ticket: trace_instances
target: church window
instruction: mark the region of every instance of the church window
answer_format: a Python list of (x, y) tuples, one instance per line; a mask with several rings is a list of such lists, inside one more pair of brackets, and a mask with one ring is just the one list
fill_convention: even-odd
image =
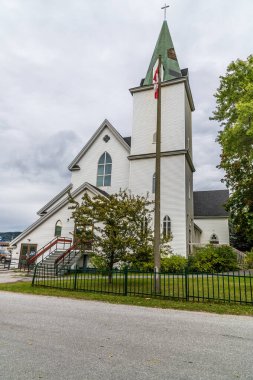
[(110, 155), (106, 152), (104, 152), (100, 158), (98, 162), (97, 179), (97, 186), (111, 186), (111, 180), (112, 164), (112, 160)]
[(154, 173), (152, 179), (152, 193), (155, 193), (155, 187), (156, 177), (156, 173)]
[(105, 142), (106, 143), (110, 140), (110, 136), (106, 135), (103, 137), (103, 139)]
[(62, 224), (60, 220), (58, 220), (55, 225), (55, 235), (56, 237), (60, 237), (62, 232)]
[(171, 234), (171, 220), (169, 216), (167, 215), (166, 215), (163, 220), (163, 238), (168, 238)]
[(219, 240), (218, 236), (214, 233), (213, 233), (210, 238), (210, 244), (219, 244)]

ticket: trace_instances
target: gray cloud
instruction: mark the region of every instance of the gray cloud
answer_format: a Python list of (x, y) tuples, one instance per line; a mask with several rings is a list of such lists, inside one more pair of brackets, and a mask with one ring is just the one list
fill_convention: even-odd
[[(70, 178), (67, 167), (73, 158), (105, 118), (109, 119), (122, 135), (130, 135), (132, 122), (132, 100), (127, 88), (139, 85), (140, 80), (144, 77), (161, 27), (162, 15), (160, 11), (161, 2), (150, 0), (126, 0), (120, 8), (117, 0), (98, 1), (66, 0), (23, 0), (0, 0), (1, 49), (0, 54), (0, 166), (1, 170), (0, 205), (0, 231), (22, 229), (34, 220), (36, 211), (67, 184)], [(248, 41), (251, 34), (253, 6), (252, 0), (242, 0), (240, 6), (234, 7), (229, 0), (207, 2), (202, 0), (179, 0), (168, 10), (168, 22), (181, 68), (188, 67), (190, 72), (190, 81), (196, 109), (193, 115), (194, 161), (197, 171), (195, 175), (195, 189), (225, 187), (219, 182), (223, 174), (215, 167), (219, 162), (220, 149), (215, 140), (219, 126), (209, 120), (215, 105), (213, 94), (219, 84), (219, 76), (224, 73), (229, 62), (239, 57), (245, 59), (251, 52), (251, 45)]]
[(74, 132), (70, 131), (62, 131), (64, 132), (59, 132), (47, 138), (42, 138), (34, 147), (30, 141), (30, 149), (25, 152), (22, 150), (17, 152), (15, 159), (11, 162), (11, 166), (20, 172), (24, 176), (28, 178), (32, 176), (36, 178), (40, 177), (47, 181), (49, 172), (58, 172), (60, 176), (66, 176), (66, 166), (71, 160), (73, 152), (72, 148), (78, 140), (78, 138)]

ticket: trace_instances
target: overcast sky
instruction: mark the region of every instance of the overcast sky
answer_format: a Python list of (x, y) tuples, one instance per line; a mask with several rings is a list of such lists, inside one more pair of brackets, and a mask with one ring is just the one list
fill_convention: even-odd
[[(0, 167), (1, 171), (0, 202), (0, 231), (21, 231), (36, 219), (36, 212), (70, 182), (70, 173), (67, 169), (68, 165), (106, 117), (123, 136), (131, 136), (132, 116), (132, 98), (128, 89), (139, 85), (141, 79), (145, 76), (163, 20), (162, 0), (0, 0)], [(252, 26), (253, 0), (193, 0), (178, 0), (169, 2), (168, 23), (181, 69), (189, 67), (190, 82), (196, 109), (193, 114), (194, 162), (196, 169), (194, 176), (194, 190), (224, 189), (220, 181), (222, 174), (216, 167), (219, 162), (219, 147), (215, 140), (219, 126), (209, 119), (215, 107), (213, 95), (219, 84), (219, 76), (225, 73), (227, 65), (237, 58), (246, 59), (252, 52)]]

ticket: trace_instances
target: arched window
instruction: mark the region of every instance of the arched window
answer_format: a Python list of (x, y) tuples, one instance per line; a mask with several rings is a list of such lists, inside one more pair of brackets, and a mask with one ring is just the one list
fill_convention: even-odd
[(171, 232), (171, 221), (169, 216), (167, 215), (166, 215), (163, 220), (163, 238), (168, 238), (170, 236)]
[(55, 235), (56, 237), (60, 237), (62, 232), (62, 224), (60, 220), (58, 220), (55, 225)]
[(152, 193), (155, 193), (155, 187), (156, 177), (156, 173), (154, 173), (152, 179)]
[(214, 233), (213, 233), (210, 238), (210, 244), (219, 244), (219, 240), (218, 236)]
[(97, 186), (111, 186), (111, 180), (112, 164), (112, 160), (110, 155), (106, 152), (104, 152), (100, 158), (98, 162), (97, 179)]

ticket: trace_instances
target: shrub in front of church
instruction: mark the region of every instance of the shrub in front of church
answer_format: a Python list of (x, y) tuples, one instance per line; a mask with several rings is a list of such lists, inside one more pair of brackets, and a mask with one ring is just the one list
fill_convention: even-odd
[(250, 252), (246, 252), (245, 262), (247, 270), (248, 269), (253, 269), (253, 250)]
[(188, 267), (189, 271), (197, 272), (204, 272), (208, 273), (213, 272), (217, 273), (222, 272), (232, 271), (238, 269), (237, 256), (231, 247), (226, 245), (217, 246), (213, 245), (208, 245), (204, 247), (197, 248), (193, 255), (189, 256), (188, 263)]
[(99, 270), (104, 270), (106, 267), (106, 263), (104, 259), (102, 259), (104, 258), (95, 254), (94, 254), (90, 256), (90, 266), (91, 268), (95, 268)]
[(187, 267), (187, 263), (188, 261), (185, 257), (178, 255), (172, 255), (172, 256), (164, 258), (161, 259), (161, 271), (164, 272), (176, 273), (180, 273), (184, 272), (185, 268)]

